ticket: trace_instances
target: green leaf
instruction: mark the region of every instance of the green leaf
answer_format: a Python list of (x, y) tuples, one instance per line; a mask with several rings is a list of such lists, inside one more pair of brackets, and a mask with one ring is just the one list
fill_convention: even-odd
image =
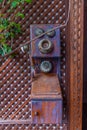
[(30, 3), (33, 1), (31, 0), (25, 0), (25, 2)]
[(14, 53), (12, 55), (11, 53), (11, 58), (13, 58), (17, 55)]
[(3, 49), (6, 54), (11, 52), (12, 50), (12, 49), (9, 45), (5, 44), (3, 44)]
[(6, 32), (4, 35), (6, 39), (10, 38), (11, 35), (10, 32)]
[(24, 4), (24, 1), (26, 0), (18, 0), (20, 4)]
[(2, 44), (6, 42), (6, 40), (3, 33), (1, 33), (0, 36), (0, 43)]
[(15, 1), (14, 0), (11, 4), (11, 8), (16, 8), (19, 2)]
[(0, 48), (0, 55), (2, 55), (3, 57), (4, 53), (3, 50)]
[(3, 19), (3, 20), (2, 24), (6, 27), (7, 27), (9, 23), (7, 19)]
[(20, 24), (14, 23), (16, 22), (10, 22), (9, 27), (11, 35), (14, 35), (13, 38), (16, 34), (21, 33), (21, 29)]
[(0, 24), (0, 31), (6, 30), (5, 29), (4, 25)]
[(0, 2), (1, 4), (3, 0), (0, 0)]
[(11, 47), (8, 47), (7, 49), (7, 53), (10, 53), (12, 51)]
[(18, 17), (24, 18), (25, 17), (23, 13), (19, 12), (15, 15)]
[(0, 17), (0, 28), (6, 29), (7, 28), (9, 24), (8, 19)]
[(3, 46), (0, 46), (0, 55), (2, 55), (2, 57), (5, 53), (4, 48), (3, 50)]
[(4, 36), (4, 34), (2, 33), (0, 33), (0, 38), (1, 40)]
[(7, 39), (3, 38), (1, 40), (0, 38), (0, 43), (3, 44), (7, 41), (5, 40)]
[(14, 38), (15, 37), (15, 33), (11, 32), (10, 33), (11, 38)]
[(8, 45), (6, 43), (2, 45), (0, 49), (0, 55), (4, 56), (4, 54), (7, 54), (11, 52), (12, 50), (12, 48)]
[(3, 44), (3, 48), (6, 53), (7, 51), (8, 44), (7, 46), (7, 44)]

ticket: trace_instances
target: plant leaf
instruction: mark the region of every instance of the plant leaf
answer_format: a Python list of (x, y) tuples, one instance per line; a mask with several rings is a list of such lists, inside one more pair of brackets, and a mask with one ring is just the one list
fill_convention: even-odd
[(6, 32), (4, 35), (7, 40), (11, 35), (10, 32)]
[(17, 1), (13, 1), (11, 4), (11, 8), (16, 8), (18, 4), (18, 2)]
[(12, 50), (10, 46), (6, 44), (3, 44), (3, 49), (6, 54), (11, 52)]
[(0, 55), (2, 55), (3, 57), (4, 53), (3, 50), (0, 48)]
[(24, 18), (25, 17), (23, 13), (19, 12), (15, 15), (18, 17)]
[(4, 54), (7, 54), (11, 52), (12, 50), (12, 48), (8, 45), (6, 43), (2, 45), (2, 48), (0, 48), (0, 55), (4, 56)]
[(0, 32), (4, 30), (5, 29), (4, 25), (1, 24), (0, 27)]
[(3, 0), (0, 0), (0, 2), (1, 4)]
[(31, 0), (25, 0), (25, 2), (30, 3), (33, 1)]

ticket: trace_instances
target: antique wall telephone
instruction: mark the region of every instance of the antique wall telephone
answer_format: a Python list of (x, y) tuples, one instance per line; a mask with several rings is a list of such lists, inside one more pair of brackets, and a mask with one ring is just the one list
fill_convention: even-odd
[[(29, 49), (27, 46), (30, 42), (31, 44), (31, 57), (30, 55), (31, 62), (31, 66), (35, 66), (37, 77), (39, 73), (40, 74), (40, 78), (39, 76), (38, 79), (34, 81), (32, 77), (31, 83), (32, 82), (31, 100), (32, 104), (32, 123), (54, 123), (52, 124), (58, 123), (62, 124), (62, 96), (59, 82), (58, 75), (60, 78), (60, 29), (58, 28), (62, 28), (66, 26), (69, 20), (70, 8), (70, 3), (69, 1), (69, 6), (68, 15), (66, 20), (65, 23), (58, 26), (54, 25), (31, 25), (31, 31), (30, 29), (31, 35), (31, 40), (27, 42), (24, 44), (19, 45), (18, 47), (8, 54), (4, 55), (3, 57), (9, 56), (10, 55), (17, 51), (20, 47), (23, 52), (24, 52), (28, 50)], [(56, 114), (52, 114), (52, 108), (55, 109)], [(39, 105), (44, 106), (43, 108), (39, 110)], [(49, 107), (50, 106), (51, 110), (45, 111), (49, 108)], [(40, 37), (38, 36), (42, 34), (42, 36)], [(51, 32), (48, 30), (52, 30)], [(59, 104), (60, 101), (60, 106)], [(35, 108), (37, 107), (38, 109)], [(59, 106), (59, 110), (58, 108)], [(43, 109), (44, 107), (44, 111)], [(60, 109), (60, 113), (59, 111)], [(49, 113), (47, 112), (49, 111)], [(43, 84), (40, 84), (41, 83)], [(39, 103), (41, 104), (38, 104)], [(47, 104), (44, 104), (45, 103)], [(53, 106), (55, 107), (52, 107)]]
[[(31, 110), (32, 118), (32, 123), (34, 124), (38, 123), (37, 124), (47, 123), (46, 124), (50, 123), (55, 124), (61, 124), (62, 122), (62, 97), (60, 85), (59, 81), (60, 71), (60, 29), (55, 30), (57, 31), (52, 31), (34, 41), (32, 41), (31, 46), (31, 62), (32, 66), (38, 66), (36, 70), (36, 75), (39, 77), (34, 81), (32, 83), (31, 98), (32, 112)], [(46, 31), (51, 29), (56, 26), (54, 25), (50, 25), (31, 25), (30, 31), (31, 33), (31, 39), (33, 39), (35, 37), (40, 35)], [(33, 81), (33, 78), (32, 79)]]

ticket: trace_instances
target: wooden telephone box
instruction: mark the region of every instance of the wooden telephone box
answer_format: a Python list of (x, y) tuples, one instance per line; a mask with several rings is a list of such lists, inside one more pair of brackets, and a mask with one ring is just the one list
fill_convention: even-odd
[[(55, 124), (60, 123), (58, 124), (62, 124), (62, 113), (63, 102), (61, 89), (59, 80), (58, 75), (60, 75), (60, 29), (58, 29), (48, 33), (31, 43), (31, 64), (34, 66), (38, 66), (38, 70), (36, 70), (36, 75), (34, 75), (38, 78), (32, 83), (31, 95), (31, 99), (32, 111), (31, 109), (32, 117), (32, 123), (39, 124), (45, 123), (46, 124), (50, 123)], [(50, 25), (31, 25), (31, 39), (32, 39), (36, 36), (38, 36), (56, 26), (54, 25)], [(39, 73), (38, 71), (39, 69)]]

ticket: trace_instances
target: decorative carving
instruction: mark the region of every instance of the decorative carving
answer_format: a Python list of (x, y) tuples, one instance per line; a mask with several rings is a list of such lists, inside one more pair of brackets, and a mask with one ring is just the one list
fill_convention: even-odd
[(83, 64), (82, 58), (83, 60), (83, 35), (82, 37), (83, 33), (83, 1), (79, 0), (71, 0), (71, 4), (70, 21), (70, 57), (71, 55), (70, 60), (70, 130), (82, 130), (82, 70), (83, 72), (82, 68)]

